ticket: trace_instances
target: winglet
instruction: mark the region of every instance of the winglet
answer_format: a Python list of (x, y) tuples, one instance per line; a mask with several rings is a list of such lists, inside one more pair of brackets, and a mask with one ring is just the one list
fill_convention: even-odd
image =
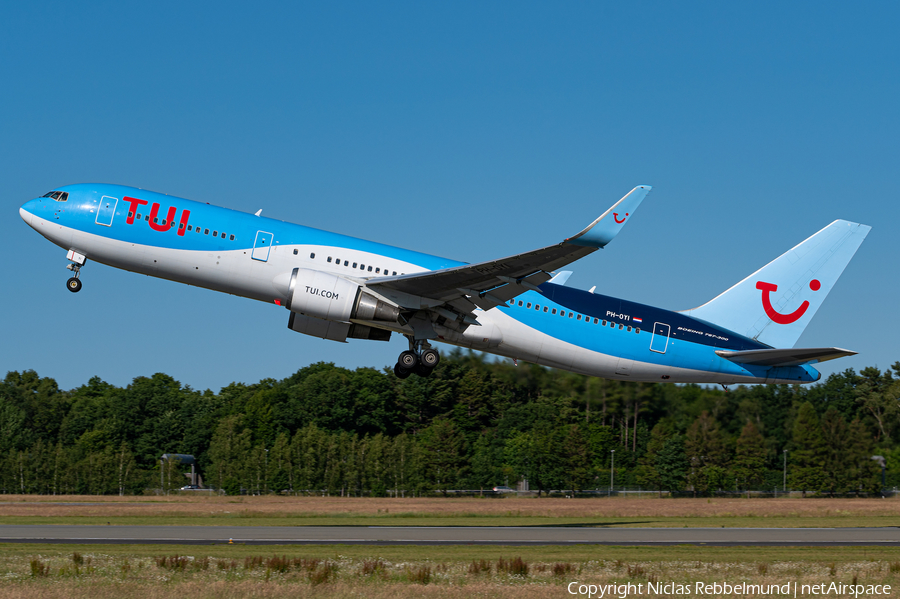
[(627, 221), (634, 213), (644, 198), (653, 187), (645, 185), (641, 185), (636, 187), (605, 212), (586, 228), (574, 236), (566, 240), (566, 243), (591, 247), (602, 248), (614, 238), (624, 226)]

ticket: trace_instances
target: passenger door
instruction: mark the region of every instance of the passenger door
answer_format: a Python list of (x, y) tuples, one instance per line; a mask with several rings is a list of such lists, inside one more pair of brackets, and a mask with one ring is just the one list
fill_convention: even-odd
[(653, 334), (651, 339), (650, 350), (659, 353), (665, 353), (667, 348), (670, 331), (670, 325), (663, 323), (655, 322), (653, 328)]
[(103, 196), (100, 201), (98, 207), (95, 222), (98, 224), (105, 226), (111, 226), (118, 200), (119, 199), (108, 196)]
[(251, 255), (252, 259), (264, 262), (268, 260), (269, 253), (272, 242), (273, 235), (270, 233), (258, 230)]

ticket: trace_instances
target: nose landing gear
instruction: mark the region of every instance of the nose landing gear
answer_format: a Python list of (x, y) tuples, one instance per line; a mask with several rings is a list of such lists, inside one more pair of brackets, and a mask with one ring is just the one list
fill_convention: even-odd
[(72, 262), (65, 267), (74, 273), (73, 277), (69, 278), (66, 283), (67, 289), (71, 292), (76, 293), (82, 289), (82, 283), (79, 277), (81, 268), (86, 261), (86, 257), (72, 250), (67, 253), (67, 258)]
[(404, 379), (413, 373), (423, 377), (428, 377), (440, 361), (440, 354), (430, 346), (426, 340), (414, 340), (409, 337), (410, 349), (401, 353), (397, 363), (394, 367), (394, 373), (399, 379)]

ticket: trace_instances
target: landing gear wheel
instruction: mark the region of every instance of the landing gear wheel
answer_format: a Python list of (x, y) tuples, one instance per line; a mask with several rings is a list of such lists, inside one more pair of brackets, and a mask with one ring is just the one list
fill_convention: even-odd
[(405, 351), (400, 354), (398, 361), (398, 366), (408, 371), (412, 371), (416, 366), (418, 362), (418, 358), (416, 354), (412, 351)]
[(416, 366), (415, 373), (419, 376), (425, 378), (429, 377), (433, 373), (433, 368), (428, 367), (421, 362)]
[(436, 367), (440, 360), (440, 356), (437, 350), (431, 349), (427, 349), (419, 354), (419, 360), (421, 364), (429, 369)]
[(399, 363), (394, 365), (394, 374), (400, 379), (405, 379), (409, 377), (411, 373), (411, 371), (405, 369)]
[(75, 293), (81, 290), (82, 286), (81, 281), (77, 278), (73, 277), (68, 279), (67, 283), (67, 287), (69, 291)]

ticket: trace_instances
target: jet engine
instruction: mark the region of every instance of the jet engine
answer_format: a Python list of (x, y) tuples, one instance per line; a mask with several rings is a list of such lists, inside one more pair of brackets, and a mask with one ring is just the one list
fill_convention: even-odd
[(353, 319), (388, 322), (398, 322), (400, 311), (398, 306), (382, 300), (367, 292), (364, 287), (350, 280), (321, 271), (301, 268), (296, 268), (290, 273), (281, 274), (272, 282), (284, 298), (284, 305), (292, 312), (326, 320), (348, 322)]

